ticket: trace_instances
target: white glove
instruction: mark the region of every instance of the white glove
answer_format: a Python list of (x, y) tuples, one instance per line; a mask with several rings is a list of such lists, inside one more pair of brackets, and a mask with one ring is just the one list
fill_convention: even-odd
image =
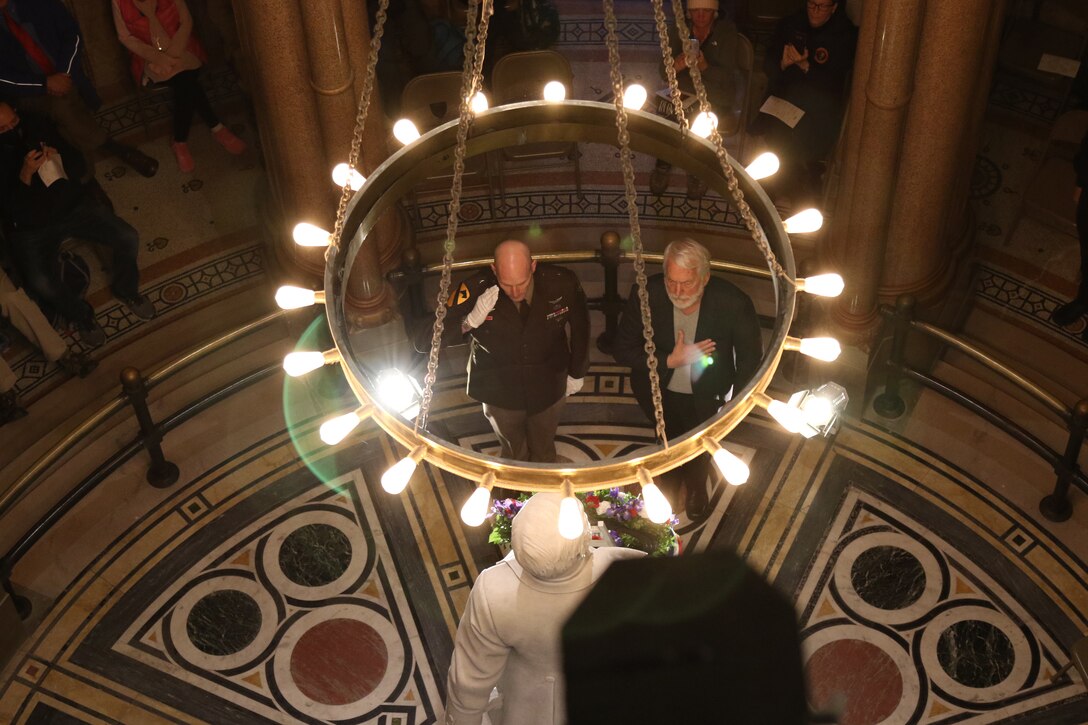
[(498, 295), (500, 291), (498, 285), (493, 285), (483, 292), (479, 297), (472, 311), (464, 318), (463, 323), (464, 327), (471, 329), (475, 329), (484, 323), (488, 315), (494, 308), (497, 302)]
[(582, 389), (584, 382), (584, 378), (579, 378), (577, 379), (567, 376), (566, 387), (566, 396), (570, 396), (576, 394)]

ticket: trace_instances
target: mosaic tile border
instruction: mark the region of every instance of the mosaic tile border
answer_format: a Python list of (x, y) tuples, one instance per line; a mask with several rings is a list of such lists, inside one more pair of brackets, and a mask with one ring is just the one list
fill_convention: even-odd
[(1044, 328), (1047, 334), (1061, 339), (1082, 349), (1088, 350), (1088, 342), (1082, 336), (1083, 329), (1071, 331), (1056, 324), (1050, 318), (1052, 311), (1067, 301), (1046, 290), (1033, 286), (1029, 283), (1006, 272), (980, 263), (977, 269), (974, 288), (974, 295), (990, 304), (997, 306)]

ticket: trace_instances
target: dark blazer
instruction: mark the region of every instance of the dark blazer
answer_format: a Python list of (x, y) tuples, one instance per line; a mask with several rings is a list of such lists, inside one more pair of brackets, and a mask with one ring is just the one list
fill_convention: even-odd
[[(20, 112), (20, 124), (13, 130), (0, 135), (0, 209), (3, 213), (4, 220), (12, 224), (16, 230), (41, 228), (62, 219), (84, 198), (85, 189), (79, 180), (85, 172), (86, 167), (82, 154), (61, 136), (51, 121), (44, 117), (28, 112)], [(29, 185), (23, 184), (19, 178), (25, 155), (31, 150), (40, 148), (41, 143), (56, 148), (59, 153), (68, 178), (56, 181), (47, 188), (36, 173)]]
[[(505, 294), (500, 293), (495, 307), (483, 324), (467, 333), (471, 346), (468, 367), (467, 394), (475, 400), (502, 408), (536, 413), (550, 406), (566, 394), (566, 377), (583, 378), (589, 366), (589, 323), (585, 295), (575, 274), (566, 268), (538, 263), (534, 276), (532, 301), (527, 322), (523, 323), (516, 306)], [(460, 330), (461, 321), (473, 308), (479, 295), (498, 282), (489, 267), (463, 279), (453, 291), (448, 302), (445, 339), (447, 343), (463, 340)]]
[[(68, 74), (82, 97), (93, 110), (100, 104), (96, 91), (84, 72), (81, 61), (82, 40), (78, 24), (60, 0), (9, 0), (8, 10), (52, 60), (57, 72)], [(40, 67), (30, 59), (21, 43), (12, 35), (5, 22), (0, 21), (0, 97), (15, 98), (23, 96), (38, 96), (46, 94), (46, 77)]]
[[(717, 343), (711, 364), (704, 367), (700, 374), (692, 376), (693, 394), (701, 414), (711, 417), (725, 401), (725, 397), (731, 388), (739, 389), (749, 382), (759, 367), (762, 356), (762, 340), (758, 319), (751, 299), (734, 285), (723, 279), (711, 276), (701, 299), (695, 341), (712, 339)], [(632, 388), (639, 403), (652, 421), (653, 409), (637, 286), (633, 286), (615, 338), (613, 355), (618, 362), (632, 368)], [(665, 389), (674, 371), (667, 367), (666, 359), (675, 346), (676, 337), (673, 321), (673, 306), (667, 295), (663, 273), (648, 278), (647, 284), (661, 388)]]

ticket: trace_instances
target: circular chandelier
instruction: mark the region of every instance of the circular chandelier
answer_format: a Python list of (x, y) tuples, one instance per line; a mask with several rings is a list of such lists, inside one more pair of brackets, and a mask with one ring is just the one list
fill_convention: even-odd
[[(799, 339), (788, 334), (794, 316), (798, 291), (831, 297), (842, 291), (842, 279), (833, 273), (798, 280), (788, 234), (816, 230), (822, 218), (810, 209), (783, 221), (756, 179), (776, 171), (777, 159), (765, 153), (744, 170), (726, 151), (708, 102), (691, 41), (682, 41), (701, 110), (688, 125), (667, 44), (662, 0), (652, 0), (677, 122), (638, 110), (647, 98), (642, 86), (622, 86), (613, 0), (603, 0), (614, 103), (567, 100), (551, 83), (546, 86), (545, 99), (489, 108), (481, 89), (483, 54), (492, 0), (470, 2), (459, 118), (421, 135), (410, 122), (398, 121), (393, 132), (405, 144), (366, 179), (356, 170), (388, 0), (380, 1), (349, 160), (333, 169), (333, 180), (343, 188), (332, 233), (311, 224), (298, 224), (294, 234), (298, 244), (327, 247), (323, 291), (283, 286), (276, 299), (285, 310), (324, 303), (334, 346), (332, 350), (290, 353), (283, 364), (288, 374), (299, 375), (327, 364), (339, 364), (359, 404), (355, 409), (325, 421), (319, 431), (323, 441), (334, 446), (369, 418), (409, 451), (382, 476), (382, 486), (390, 493), (402, 492), (423, 460), (478, 484), (461, 511), (466, 524), (479, 525), (487, 516), (492, 486), (524, 491), (562, 491), (559, 532), (571, 539), (584, 533), (581, 510), (574, 493), (640, 483), (649, 519), (663, 523), (673, 513), (652, 478), (707, 452), (731, 485), (747, 481), (748, 467), (719, 443), (754, 407), (762, 407), (790, 432), (810, 436), (831, 431), (846, 402), (846, 391), (834, 383), (796, 394), (786, 402), (766, 394), (784, 351), (797, 351), (826, 361), (837, 358), (840, 347), (832, 338)], [(658, 435), (663, 444), (658, 450), (585, 466), (525, 463), (491, 457), (450, 444), (427, 431), (454, 253), (465, 159), (516, 145), (554, 142), (595, 142), (619, 147)], [(666, 438), (648, 300), (632, 162), (636, 150), (686, 169), (733, 202), (768, 266), (776, 300), (776, 316), (767, 351), (754, 377), (701, 427), (671, 441)], [(431, 348), (418, 412), (412, 421), (381, 403), (349, 338), (349, 323), (344, 309), (347, 275), (382, 214), (437, 168), (452, 166), (454, 171)], [(689, 36), (679, 1), (672, 2), (681, 39)]]

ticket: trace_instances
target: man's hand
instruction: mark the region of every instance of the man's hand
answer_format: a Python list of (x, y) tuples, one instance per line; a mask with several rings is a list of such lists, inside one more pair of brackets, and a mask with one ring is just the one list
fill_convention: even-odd
[(784, 47), (780, 67), (783, 71), (792, 65), (798, 65), (803, 72), (808, 72), (809, 65), (808, 61), (809, 55), (807, 47), (803, 53), (799, 52), (791, 43), (787, 43)]
[(566, 382), (566, 390), (565, 395), (568, 397), (577, 393), (582, 389), (584, 382), (584, 378), (573, 378), (568, 375)]
[(74, 86), (71, 77), (63, 73), (56, 73), (47, 77), (46, 82), (46, 90), (49, 95), (58, 96), (63, 96), (70, 92)]
[[(44, 148), (41, 150), (32, 150), (26, 154), (19, 176), (23, 184), (30, 186), (34, 175), (39, 169), (49, 158), (49, 154)], [(49, 150), (55, 152), (51, 147)]]
[(499, 293), (499, 289), (498, 285), (493, 285), (483, 292), (479, 297), (473, 308), (463, 320), (463, 327), (469, 330), (477, 328), (484, 323), (487, 317), (495, 307)]
[[(685, 53), (679, 53), (674, 60), (674, 69), (678, 72), (682, 71), (688, 68)], [(706, 69), (709, 65), (704, 56), (703, 51), (698, 51), (696, 58), (697, 58), (697, 65), (701, 72)]]
[(694, 343), (685, 343), (684, 334), (681, 329), (677, 334), (676, 344), (673, 350), (668, 356), (666, 362), (668, 368), (672, 369), (690, 364), (715, 351), (716, 343), (712, 338)]

